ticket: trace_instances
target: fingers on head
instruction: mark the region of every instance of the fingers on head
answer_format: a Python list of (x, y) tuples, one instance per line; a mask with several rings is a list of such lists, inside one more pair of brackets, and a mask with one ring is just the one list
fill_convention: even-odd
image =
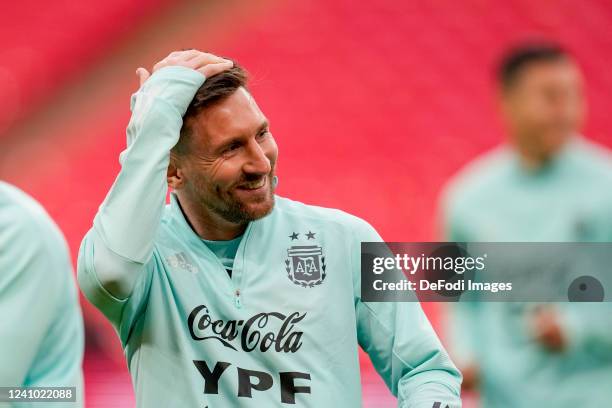
[(207, 78), (209, 78), (222, 72), (230, 69), (234, 66), (232, 61), (224, 60), (226, 61), (209, 64), (197, 70), (200, 72)]
[(194, 69), (198, 70), (203, 67), (210, 64), (215, 64), (230, 61), (209, 53), (201, 53), (193, 58), (189, 60), (189, 66)]
[(192, 49), (193, 50), (175, 51), (171, 53), (165, 58), (154, 65), (153, 72), (166, 66), (178, 65), (183, 66), (197, 70), (202, 73), (207, 77), (210, 77), (233, 67), (233, 61), (217, 56), (213, 54)]

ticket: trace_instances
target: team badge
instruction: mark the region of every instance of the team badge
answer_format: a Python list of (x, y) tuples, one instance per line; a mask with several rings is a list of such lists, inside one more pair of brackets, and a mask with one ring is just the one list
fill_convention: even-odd
[[(322, 247), (318, 245), (293, 245), (287, 251), (287, 257), (285, 261), (286, 271), (289, 279), (294, 283), (303, 287), (313, 287), (321, 284), (326, 279), (326, 269), (325, 258)], [(315, 233), (309, 231), (306, 235), (308, 241), (315, 238)], [(299, 233), (294, 233), (288, 237), (293, 240), (299, 239)]]

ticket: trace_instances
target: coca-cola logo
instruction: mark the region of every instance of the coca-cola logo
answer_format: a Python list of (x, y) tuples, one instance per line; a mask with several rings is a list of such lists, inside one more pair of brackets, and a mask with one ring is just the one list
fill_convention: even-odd
[(306, 313), (294, 312), (288, 315), (277, 312), (267, 312), (257, 313), (247, 320), (231, 320), (213, 319), (206, 305), (199, 305), (193, 309), (188, 318), (187, 324), (192, 338), (197, 341), (216, 340), (226, 347), (235, 350), (234, 340), (239, 337), (240, 346), (244, 351), (249, 352), (257, 349), (263, 353), (271, 349), (277, 352), (294, 353), (302, 346), (301, 339), (303, 332), (297, 330), (295, 325), (304, 319)]

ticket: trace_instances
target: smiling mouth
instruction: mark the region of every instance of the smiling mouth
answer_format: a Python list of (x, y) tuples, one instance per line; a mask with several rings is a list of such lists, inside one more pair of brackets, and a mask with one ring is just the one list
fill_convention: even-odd
[(264, 187), (265, 187), (266, 183), (267, 177), (262, 177), (260, 180), (243, 184), (237, 187), (237, 188), (241, 190), (252, 191), (258, 190)]

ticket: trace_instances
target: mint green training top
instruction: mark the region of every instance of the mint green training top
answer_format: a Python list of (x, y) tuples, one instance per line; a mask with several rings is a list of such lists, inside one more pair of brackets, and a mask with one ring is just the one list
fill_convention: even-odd
[[(450, 183), (444, 194), (443, 205), (447, 236), (451, 241), (488, 242), (612, 242), (612, 157), (609, 152), (579, 137), (574, 137), (553, 160), (537, 171), (528, 171), (522, 166), (516, 153), (508, 147), (499, 148), (473, 162)], [(474, 303), (453, 304), (450, 326), (452, 358), (464, 365), (474, 361), (482, 371), (482, 397), (484, 407), (597, 407), (610, 406), (612, 399), (612, 303), (557, 303), (550, 305), (556, 309), (569, 345), (564, 352), (551, 352), (534, 340), (529, 324), (529, 313), (538, 303)]]
[[(84, 345), (83, 322), (68, 248), (60, 231), (42, 207), (34, 200), (16, 187), (0, 182), (0, 387), (76, 387), (76, 402), (50, 403), (55, 407), (83, 407), (83, 389), (82, 362)], [(46, 402), (19, 403), (11, 404), (0, 402), (0, 407), (44, 407)]]
[(248, 224), (235, 255), (231, 279), (222, 263), (189, 226), (173, 193), (169, 205), (165, 205), (167, 189), (166, 176), (170, 150), (178, 140), (184, 112), (205, 78), (195, 70), (173, 66), (156, 71), (132, 98), (132, 117), (127, 129), (128, 147), (120, 156), (122, 169), (95, 218), (94, 225), (82, 242), (78, 263), (79, 285), (86, 296), (112, 322), (122, 343), (132, 377), (138, 407), (258, 407), (289, 406), (330, 408), (362, 406), (358, 344), (370, 355), (374, 365), (403, 408), (460, 407), (459, 390), (461, 376), (448, 357), (418, 303), (363, 303), (360, 298), (360, 242), (381, 240), (370, 224), (341, 211), (311, 206), (276, 196), (274, 209), (268, 216)]

